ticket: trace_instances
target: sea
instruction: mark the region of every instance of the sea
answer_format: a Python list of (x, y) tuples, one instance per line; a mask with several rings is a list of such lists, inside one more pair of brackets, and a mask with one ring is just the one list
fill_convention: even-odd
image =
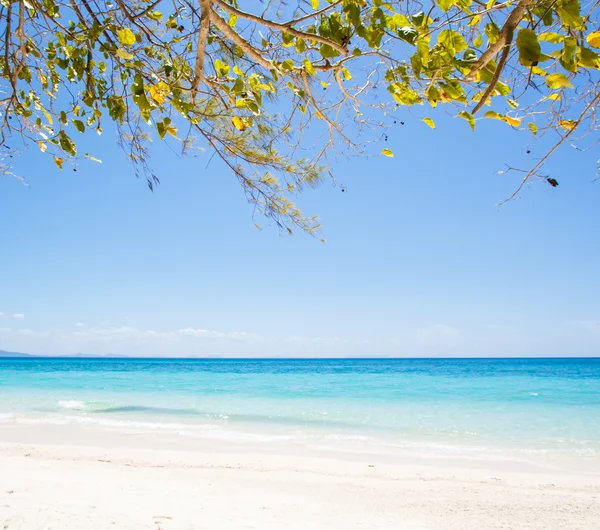
[(193, 443), (209, 440), (245, 444), (253, 443), (286, 444), (309, 449), (388, 454), (469, 455), (474, 456), (568, 457), (596, 464), (600, 459), (600, 358), (523, 359), (183, 359), (33, 358), (0, 358), (0, 430), (18, 425), (71, 425), (153, 433), (167, 433)]

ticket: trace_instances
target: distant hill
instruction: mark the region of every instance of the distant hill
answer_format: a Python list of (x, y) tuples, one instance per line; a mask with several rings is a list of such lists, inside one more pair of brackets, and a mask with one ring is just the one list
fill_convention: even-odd
[[(52, 355), (36, 355), (17, 352), (12, 352), (0, 350), (0, 358), (9, 358), (11, 357), (18, 358), (51, 357), (57, 357)], [(77, 353), (78, 354), (66, 355), (63, 357), (80, 358), (127, 358), (127, 356), (123, 355), (116, 354), (98, 355), (91, 354)]]
[(8, 351), (0, 350), (0, 357), (34, 357), (34, 355), (16, 352), (10, 352)]

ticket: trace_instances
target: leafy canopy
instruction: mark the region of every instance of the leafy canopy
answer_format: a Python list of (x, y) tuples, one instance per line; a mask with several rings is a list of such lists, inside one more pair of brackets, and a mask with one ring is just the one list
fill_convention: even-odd
[[(151, 188), (159, 181), (149, 163), (148, 142), (154, 137), (180, 140), (183, 150), (209, 148), (228, 165), (258, 209), (289, 230), (295, 225), (311, 233), (318, 229), (318, 219), (303, 216), (289, 197), (307, 186), (315, 186), (330, 170), (330, 157), (339, 153), (365, 155), (369, 143), (381, 138), (390, 116), (404, 106), (446, 106), (474, 130), (480, 118), (496, 119), (514, 128), (528, 128), (532, 135), (557, 134), (556, 144), (533, 168), (525, 169), (521, 186), (536, 175), (552, 152), (578, 129), (582, 133), (595, 129), (600, 43), (596, 2), (580, 4), (580, 0), (437, 0), (426, 6), (417, 1), (349, 0), (312, 0), (249, 2), (225, 0), (0, 0), (0, 123), (3, 151), (2, 171), (11, 173), (8, 155), (17, 139), (35, 145), (61, 169), (66, 161), (83, 156), (77, 149), (78, 136), (116, 125), (122, 147)], [(435, 129), (434, 119), (425, 116), (423, 125)], [(383, 156), (394, 157), (390, 149), (382, 149)]]

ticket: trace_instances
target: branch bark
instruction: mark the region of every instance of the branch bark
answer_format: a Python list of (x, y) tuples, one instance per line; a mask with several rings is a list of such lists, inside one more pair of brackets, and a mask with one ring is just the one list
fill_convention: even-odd
[(247, 41), (242, 37), (221, 17), (216, 12), (211, 10), (210, 15), (210, 20), (225, 36), (236, 44), (250, 57), (261, 66), (269, 70), (273, 69), (273, 65), (270, 61), (266, 60), (262, 54)]
[(521, 0), (510, 14), (500, 32), (498, 40), (493, 44), (484, 52), (476, 63), (472, 67), (470, 72), (465, 78), (466, 81), (474, 81), (477, 73), (487, 65), (496, 55), (499, 51), (507, 46), (510, 47), (515, 29), (523, 18), (527, 8), (534, 0)]
[(313, 40), (330, 46), (335, 49), (343, 55), (347, 55), (348, 51), (347, 48), (329, 39), (313, 34), (300, 31), (292, 27), (293, 21), (286, 24), (278, 23), (240, 10), (222, 0), (215, 0), (215, 2), (218, 6), (227, 11), (236, 15), (237, 17), (249, 20), (270, 28), (279, 30), (301, 38)]
[(199, 85), (205, 78), (205, 62), (206, 46), (210, 27), (211, 15), (211, 4), (210, 0), (200, 0), (200, 7), (201, 11), (200, 22), (200, 29), (198, 38), (197, 51), (195, 65), (195, 75), (192, 90), (193, 95), (195, 95)]

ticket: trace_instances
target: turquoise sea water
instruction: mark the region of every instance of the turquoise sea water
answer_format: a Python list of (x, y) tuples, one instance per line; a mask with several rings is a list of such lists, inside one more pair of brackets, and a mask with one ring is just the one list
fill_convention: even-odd
[(349, 447), (373, 451), (384, 446), (388, 450), (416, 447), (449, 452), (467, 449), (474, 452), (506, 449), (533, 453), (558, 452), (582, 458), (595, 458), (600, 455), (600, 359), (483, 359), (287, 360), (69, 359), (26, 358), (22, 359), (0, 359), (0, 426), (17, 423), (101, 425), (113, 429), (147, 429), (189, 437), (244, 441), (285, 441), (313, 447)]

